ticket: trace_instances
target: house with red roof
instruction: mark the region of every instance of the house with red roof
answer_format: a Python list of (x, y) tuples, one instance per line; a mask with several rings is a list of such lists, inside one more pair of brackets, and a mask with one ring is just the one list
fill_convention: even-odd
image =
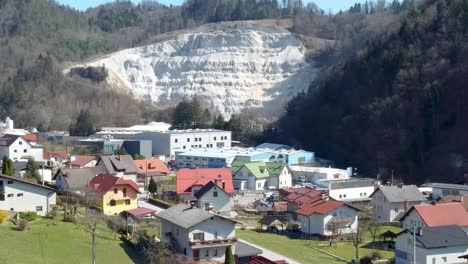
[(43, 152), (43, 160), (49, 163), (50, 166), (57, 167), (61, 166), (63, 164), (69, 160), (69, 156), (67, 152), (65, 151), (51, 151), (47, 152)]
[(187, 202), (192, 201), (196, 201), (195, 194), (205, 185), (210, 182), (214, 183), (226, 193), (232, 195), (234, 192), (234, 190), (231, 170), (226, 168), (194, 168), (192, 169), (182, 169), (177, 172), (176, 179), (176, 192), (183, 200)]
[(33, 139), (25, 136), (5, 134), (0, 140), (0, 157), (7, 156), (14, 161), (17, 160), (26, 160), (31, 158), (37, 161), (43, 161), (43, 146), (37, 143), (37, 138), (35, 142), (28, 139)]
[(148, 186), (150, 178), (153, 177), (161, 176), (165, 176), (170, 174), (170, 170), (162, 160), (155, 158), (153, 159), (134, 160), (134, 162), (137, 168), (137, 183), (141, 185)]
[(465, 209), (461, 203), (446, 203), (442, 204), (427, 204), (415, 205), (403, 215), (400, 219), (400, 221), (405, 229), (411, 230), (415, 227), (433, 227), (451, 225), (456, 225), (461, 227), (466, 231), (468, 231), (468, 213)]
[(135, 182), (131, 180), (127, 180), (117, 177), (105, 174), (100, 174), (92, 179), (89, 183), (88, 186), (94, 195), (95, 194), (98, 198), (98, 204), (101, 208), (103, 213), (107, 215), (117, 215), (124, 211), (127, 211), (138, 208), (137, 199), (137, 195), (139, 192), (139, 188)]
[[(307, 234), (325, 236), (340, 235), (349, 234), (355, 232), (358, 226), (358, 215), (359, 209), (346, 203), (334, 199), (328, 196), (327, 192), (315, 190), (305, 194), (292, 193), (284, 199), (288, 201), (288, 205), (293, 203), (298, 209), (293, 213), (295, 213), (297, 220), (300, 224), (302, 232)], [(293, 208), (290, 205), (288, 209)]]

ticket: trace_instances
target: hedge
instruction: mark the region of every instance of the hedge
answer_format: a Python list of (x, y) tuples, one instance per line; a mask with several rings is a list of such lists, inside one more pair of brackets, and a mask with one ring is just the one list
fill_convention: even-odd
[(149, 203), (160, 207), (166, 209), (172, 206), (170, 203), (159, 199), (152, 198), (148, 198), (148, 201)]

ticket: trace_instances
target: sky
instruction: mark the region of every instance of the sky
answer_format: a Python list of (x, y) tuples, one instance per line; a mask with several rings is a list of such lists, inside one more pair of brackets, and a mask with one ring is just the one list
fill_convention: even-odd
[[(361, 1), (357, 0), (313, 0), (319, 7), (327, 12), (331, 10), (334, 13), (342, 9), (344, 10), (347, 9), (355, 3)], [(55, 0), (62, 4), (68, 5), (74, 8), (81, 10), (85, 10), (90, 7), (94, 7), (104, 3), (113, 2), (112, 0)], [(177, 5), (181, 4), (185, 0), (159, 0), (160, 3), (168, 5), (171, 4)], [(140, 0), (130, 0), (135, 3), (141, 2)], [(306, 0), (303, 0), (305, 4), (311, 1)]]

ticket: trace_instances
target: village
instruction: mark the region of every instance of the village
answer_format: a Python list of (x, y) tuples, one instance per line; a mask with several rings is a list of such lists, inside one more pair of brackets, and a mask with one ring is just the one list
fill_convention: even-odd
[(0, 154), (3, 158), (0, 179), (0, 235), (17, 248), (17, 252), (0, 251), (0, 263), (14, 263), (16, 259), (40, 259), (40, 263), (86, 262), (92, 259), (96, 263), (142, 263), (144, 259), (158, 260), (150, 263), (233, 263), (240, 264), (305, 263), (466, 263), (468, 256), (468, 175), (453, 183), (426, 183), (420, 186), (408, 185), (402, 182), (383, 182), (379, 179), (361, 175), (358, 167), (336, 168), (333, 161), (321, 158), (314, 151), (295, 149), (284, 144), (264, 143), (257, 146), (242, 147), (233, 139), (230, 131), (211, 129), (170, 130), (171, 124), (153, 122), (127, 127), (105, 127), (90, 137), (73, 137), (64, 132), (39, 132), (34, 129), (17, 129), (9, 117), (1, 125)]

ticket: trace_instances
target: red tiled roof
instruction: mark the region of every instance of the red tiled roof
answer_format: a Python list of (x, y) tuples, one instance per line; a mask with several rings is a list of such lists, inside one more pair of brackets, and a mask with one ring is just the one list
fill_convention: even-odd
[(138, 208), (126, 211), (128, 212), (128, 214), (135, 216), (135, 217), (149, 215), (155, 213), (156, 213), (156, 211), (148, 208), (143, 207), (139, 207), (141, 208)]
[(468, 195), (462, 196), (450, 195), (448, 196), (440, 197), (438, 201), (438, 203), (444, 204), (445, 203), (461, 203), (464, 208), (468, 211)]
[(121, 178), (112, 176), (110, 175), (103, 174), (99, 174), (99, 175), (95, 177), (89, 182), (89, 186), (93, 187), (96, 192), (100, 194), (104, 194), (105, 193), (115, 186), (121, 186), (125, 185), (129, 186), (135, 190), (137, 192), (139, 192), (139, 189), (136, 183), (131, 180), (125, 180)]
[(411, 211), (415, 210), (420, 216), (427, 226), (430, 227), (449, 225), (456, 225), (464, 227), (468, 225), (468, 213), (463, 206), (459, 203), (445, 203), (447, 204), (423, 205), (416, 205), (411, 208), (405, 215), (401, 220), (408, 215)]
[(334, 200), (333, 198), (323, 199), (318, 195), (313, 199), (304, 204), (300, 205), (299, 210), (296, 211), (297, 214), (306, 215), (306, 216), (314, 214), (322, 214), (322, 215), (326, 214), (343, 205), (345, 205), (345, 203), (338, 201)]
[(51, 152), (43, 152), (43, 159), (48, 160), (52, 157), (57, 156), (63, 159), (67, 159), (68, 157), (68, 156), (67, 152), (63, 151), (55, 151)]
[(295, 192), (292, 192), (284, 198), (284, 201), (296, 203), (300, 205), (304, 203), (308, 203), (310, 201), (315, 199), (315, 197), (319, 196), (322, 194), (326, 194), (326, 191), (320, 191), (316, 189), (308, 188), (300, 188), (296, 189), (299, 191)]
[(256, 257), (252, 257), (246, 264), (286, 264), (287, 262), (283, 260), (281, 260), (273, 261), (262, 256), (254, 256)]
[(224, 190), (228, 193), (234, 193), (234, 190), (232, 178), (232, 173), (230, 169), (224, 168), (197, 168), (193, 169), (182, 169), (177, 172), (176, 192), (179, 194), (182, 193), (190, 192), (193, 186), (203, 186), (211, 181), (217, 181), (220, 188), (222, 187), (221, 182), (224, 181), (225, 185)]
[(276, 211), (287, 211), (287, 202), (274, 202), (273, 206)]
[(134, 160), (134, 162), (137, 167), (137, 173), (142, 173), (140, 174), (149, 173), (162, 173), (167, 174), (170, 172), (166, 165), (165, 166), (164, 162), (159, 159), (146, 159), (144, 160)]
[(76, 157), (75, 155), (75, 160), (66, 163), (70, 165), (83, 166), (90, 162), (94, 160), (98, 160), (98, 157), (94, 156), (81, 155), (77, 155)]
[(34, 134), (29, 134), (21, 136), (24, 140), (28, 141), (32, 141), (37, 142), (38, 140), (36, 135)]

